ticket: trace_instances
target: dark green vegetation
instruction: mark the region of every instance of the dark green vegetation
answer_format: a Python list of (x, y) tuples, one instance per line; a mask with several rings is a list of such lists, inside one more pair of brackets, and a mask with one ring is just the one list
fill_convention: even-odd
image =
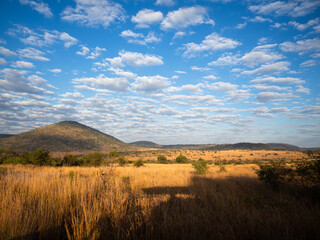
[(206, 174), (209, 168), (208, 162), (200, 158), (199, 160), (192, 163), (192, 165), (196, 171), (196, 172), (198, 175), (202, 175)]
[(9, 149), (21, 152), (26, 151), (33, 151), (39, 148), (45, 149), (51, 152), (92, 152), (90, 151), (107, 152), (113, 150), (132, 149), (133, 147), (111, 136), (89, 127), (73, 121), (64, 121), (58, 123), (39, 128), (26, 132), (7, 138), (0, 139), (0, 148), (5, 149)]
[(181, 154), (176, 158), (176, 162), (179, 163), (187, 163), (188, 161), (187, 157)]

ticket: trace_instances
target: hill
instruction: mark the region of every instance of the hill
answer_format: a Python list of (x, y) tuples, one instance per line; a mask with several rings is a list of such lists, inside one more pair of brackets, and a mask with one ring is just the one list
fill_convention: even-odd
[(283, 143), (267, 143), (266, 145), (273, 149), (286, 150), (301, 150), (301, 148), (297, 146)]
[(152, 148), (161, 148), (162, 146), (150, 141), (138, 141), (130, 143), (130, 145), (139, 146), (137, 147)]
[(98, 151), (104, 153), (108, 152), (113, 149), (118, 151), (125, 150), (133, 147), (111, 136), (92, 128), (74, 121), (63, 121), (58, 123), (42, 127), (6, 138), (0, 139), (0, 148), (15, 150), (19, 152), (26, 151), (32, 151), (40, 147), (51, 152), (81, 152)]
[(9, 137), (14, 136), (14, 134), (0, 134), (0, 139), (4, 138), (8, 138)]

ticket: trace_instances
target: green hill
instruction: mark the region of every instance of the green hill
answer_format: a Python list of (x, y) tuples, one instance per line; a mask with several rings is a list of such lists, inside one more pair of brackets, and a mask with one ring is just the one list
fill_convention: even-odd
[(161, 148), (162, 146), (150, 141), (138, 141), (130, 143), (130, 145), (139, 146), (137, 147), (153, 148)]
[(63, 121), (58, 123), (42, 127), (6, 138), (0, 139), (0, 148), (14, 150), (19, 152), (26, 151), (32, 151), (40, 147), (51, 152), (82, 152), (97, 151), (105, 153), (111, 150), (115, 150), (119, 151), (131, 149), (133, 147), (111, 136), (92, 128), (74, 121)]

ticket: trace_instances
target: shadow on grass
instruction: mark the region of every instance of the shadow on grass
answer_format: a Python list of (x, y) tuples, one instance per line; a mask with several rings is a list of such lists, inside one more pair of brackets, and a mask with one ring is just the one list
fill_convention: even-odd
[[(194, 239), (198, 240), (209, 239), (320, 239), (320, 204), (305, 198), (294, 198), (290, 192), (282, 191), (276, 192), (259, 182), (256, 178), (242, 177), (231, 177), (220, 179), (216, 179), (197, 176), (193, 176), (190, 180), (190, 185), (183, 187), (182, 186), (143, 188), (144, 198), (153, 200), (165, 196), (167, 200), (161, 202), (157, 205), (146, 209), (140, 206), (139, 196), (133, 194), (129, 185), (123, 187), (129, 196), (127, 201), (118, 206), (124, 209), (121, 217), (116, 218), (107, 213), (103, 213), (96, 225), (97, 235), (92, 235), (84, 239)], [(24, 236), (15, 239), (67, 239), (67, 235), (63, 225), (57, 228), (28, 236)]]

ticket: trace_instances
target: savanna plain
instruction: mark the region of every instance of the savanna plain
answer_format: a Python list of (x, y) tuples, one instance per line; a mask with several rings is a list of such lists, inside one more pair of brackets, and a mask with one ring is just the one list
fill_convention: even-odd
[[(12, 164), (4, 164), (0, 166), (0, 239), (320, 239), (320, 206), (318, 185), (307, 186), (291, 181), (284, 181), (288, 176), (282, 175), (282, 170), (289, 169), (298, 161), (313, 161), (307, 154), (297, 151), (252, 151), (246, 150), (214, 151), (184, 151), (183, 154), (196, 159), (203, 157), (201, 161), (206, 163), (202, 173), (194, 162), (200, 162), (196, 160), (181, 164), (174, 163), (173, 159), (180, 155), (182, 151), (162, 151), (168, 160), (165, 165), (157, 162), (156, 157), (161, 152), (151, 151), (124, 156), (127, 160), (135, 157), (145, 159), (155, 157), (154, 161), (142, 161), (141, 167), (128, 162), (119, 164), (117, 158), (98, 166), (63, 166), (59, 167)], [(280, 178), (275, 180), (277, 184), (267, 184), (270, 171)], [(270, 168), (265, 169), (264, 176), (261, 171), (267, 164)], [(278, 166), (278, 170), (272, 172), (272, 166)], [(282, 160), (282, 165), (276, 165)], [(268, 183), (274, 183), (272, 178)]]

